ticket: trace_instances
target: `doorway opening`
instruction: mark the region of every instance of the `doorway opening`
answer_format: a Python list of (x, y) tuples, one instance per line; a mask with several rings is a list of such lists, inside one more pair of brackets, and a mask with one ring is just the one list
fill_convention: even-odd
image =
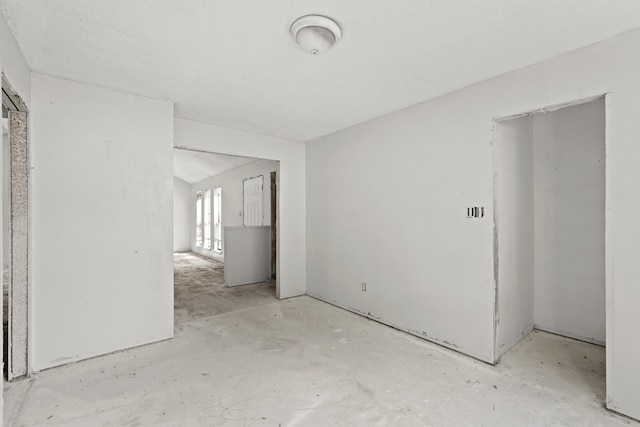
[(176, 324), (195, 318), (214, 315), (275, 301), (278, 297), (277, 252), (273, 250), (277, 242), (277, 187), (270, 181), (272, 173), (277, 184), (278, 161), (174, 148), (174, 309)]
[(28, 117), (26, 105), (12, 87), (6, 78), (2, 74), (2, 182), (1, 191), (3, 211), (0, 230), (2, 241), (3, 292), (3, 358), (5, 379), (11, 380), (29, 374), (28, 351), (28, 306), (29, 302), (28, 287), (29, 253), (29, 156), (27, 130), (28, 126)]
[[(515, 345), (530, 346), (527, 352), (534, 354), (536, 346), (559, 345), (567, 351), (555, 363), (565, 367), (559, 374), (578, 371), (594, 387), (599, 398), (603, 401), (605, 392), (606, 297), (607, 293), (605, 231), (605, 151), (606, 133), (605, 124), (606, 102), (603, 96), (495, 121), (494, 142), (494, 270), (496, 289), (494, 336), (494, 358), (496, 362)], [(551, 354), (554, 350), (537, 348), (537, 352)], [(545, 333), (562, 336), (564, 341), (558, 341)]]
[(10, 153), (9, 130), (9, 110), (3, 101), (2, 108), (2, 184), (1, 188), (2, 196), (2, 226), (1, 230), (2, 236), (2, 292), (3, 304), (2, 308), (3, 330), (3, 352), (4, 374), (8, 379), (8, 374), (9, 366), (8, 362), (9, 348), (9, 317), (10, 301), (9, 297), (11, 288), (10, 271), (11, 235), (10, 216)]

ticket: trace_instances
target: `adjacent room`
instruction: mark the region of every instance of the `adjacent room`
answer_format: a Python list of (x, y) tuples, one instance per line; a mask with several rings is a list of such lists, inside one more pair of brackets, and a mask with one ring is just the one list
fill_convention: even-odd
[(543, 0), (346, 2), (342, 1), (137, 1), (133, 2), (0, 0), (0, 68), (3, 94), (2, 221), (4, 382), (0, 394), (1, 418), (6, 426), (199, 425), (259, 426), (394, 425), (568, 425), (640, 426), (640, 227), (637, 220), (640, 147), (640, 2), (621, 0)]
[(174, 285), (174, 315), (176, 324), (202, 317), (211, 316), (276, 301), (276, 204), (277, 162), (268, 160), (181, 149), (174, 149), (174, 201), (173, 205)]

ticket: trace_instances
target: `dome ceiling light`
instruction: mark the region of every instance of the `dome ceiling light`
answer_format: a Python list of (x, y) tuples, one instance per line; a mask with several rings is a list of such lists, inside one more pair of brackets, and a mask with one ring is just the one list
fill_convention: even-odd
[(301, 17), (294, 21), (290, 29), (290, 32), (294, 40), (307, 52), (315, 55), (324, 53), (331, 49), (341, 38), (341, 30), (338, 24), (328, 17), (317, 15), (307, 15)]

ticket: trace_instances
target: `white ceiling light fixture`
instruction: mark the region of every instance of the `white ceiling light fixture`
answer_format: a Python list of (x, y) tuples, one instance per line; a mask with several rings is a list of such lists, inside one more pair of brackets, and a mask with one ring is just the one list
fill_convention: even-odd
[(307, 15), (301, 17), (294, 21), (290, 29), (290, 32), (294, 40), (307, 52), (315, 55), (324, 53), (331, 49), (341, 38), (341, 29), (337, 23), (331, 19), (327, 17), (319, 15)]

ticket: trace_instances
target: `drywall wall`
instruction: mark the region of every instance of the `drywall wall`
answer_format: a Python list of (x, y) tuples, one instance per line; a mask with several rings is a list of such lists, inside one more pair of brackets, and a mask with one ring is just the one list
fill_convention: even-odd
[(174, 176), (173, 181), (173, 252), (186, 252), (190, 250), (191, 243), (190, 240), (191, 223), (192, 219), (191, 214), (192, 210), (191, 201), (191, 185)]
[(224, 227), (224, 238), (227, 243), (226, 252), (226, 260), (224, 270), (225, 286), (233, 286), (268, 281), (271, 275), (271, 226), (235, 226), (233, 227)]
[[(2, 150), (0, 150), (0, 165), (2, 165), (2, 185), (0, 185), (0, 200), (2, 200), (2, 219), (0, 225), (0, 237), (3, 242), (0, 246), (0, 258), (2, 261), (3, 275), (5, 270), (9, 265), (9, 259), (8, 255), (9, 247), (9, 242), (7, 238), (9, 219), (8, 202), (9, 198), (8, 190), (9, 168), (8, 158), (9, 152), (8, 121), (2, 118)], [(0, 420), (2, 420), (4, 403), (3, 400), (3, 390), (0, 390)], [(4, 316), (4, 291), (0, 297), (0, 315)], [(0, 350), (4, 356), (4, 341), (0, 345)], [(3, 355), (1, 366), (4, 373), (5, 359)], [(3, 374), (3, 386), (5, 380)]]
[[(636, 160), (640, 158), (638, 103), (640, 96), (640, 57), (634, 54), (640, 41), (640, 29), (517, 71), (515, 71), (413, 107), (307, 143), (307, 207), (307, 289), (310, 294), (366, 314), (487, 361), (494, 361), (493, 325), (494, 313), (493, 235), (492, 208), (493, 194), (492, 119), (607, 93), (607, 149), (606, 276), (609, 283), (607, 299), (607, 407), (640, 419), (636, 388), (640, 380), (640, 288), (636, 285), (640, 279), (640, 227), (636, 226), (640, 200), (636, 196), (640, 173)], [(482, 219), (466, 219), (467, 206), (485, 206), (488, 214)], [(361, 292), (361, 282), (368, 282), (367, 292)]]
[(299, 142), (266, 135), (262, 135), (199, 122), (175, 118), (175, 146), (179, 147), (211, 152), (274, 160), (278, 160), (279, 194), (279, 238), (278, 242), (279, 264), (278, 276), (279, 298), (285, 298), (304, 294), (306, 289), (305, 282), (305, 144)]
[(10, 216), (9, 186), (10, 174), (10, 153), (9, 148), (8, 125), (8, 122), (6, 130), (4, 123), (6, 119), (3, 119), (2, 150), (2, 200), (2, 236), (3, 241), (2, 246), (2, 261), (3, 269), (8, 268), (9, 264), (10, 242), (9, 236), (10, 230), (9, 226)]
[(28, 109), (30, 105), (31, 82), (30, 81), (30, 70), (17, 42), (13, 36), (3, 16), (0, 15), (0, 69), (11, 85), (13, 89), (22, 99)]
[[(446, 97), (324, 137), (307, 144), (307, 292), (314, 296), (487, 361), (493, 361), (494, 305), (492, 258), (493, 244), (492, 213), (492, 183), (491, 116), (485, 113), (473, 118), (472, 103)], [(485, 207), (485, 218), (467, 219), (467, 209), (471, 206)], [(362, 292), (362, 282), (368, 284)]]
[(535, 325), (540, 329), (601, 344), (605, 343), (605, 250), (604, 246), (605, 216), (605, 109), (604, 98), (595, 101), (554, 111), (549, 113), (533, 115), (535, 194)]
[(496, 358), (499, 357), (533, 329), (534, 321), (534, 197), (533, 116), (525, 116), (496, 123), (495, 153), (496, 177), (496, 223), (498, 259), (497, 272), (498, 299), (497, 320), (497, 339)]
[(32, 363), (35, 371), (77, 360), (172, 337), (173, 331), (172, 229), (173, 145), (173, 104), (33, 73), (31, 118), (33, 205), (32, 288)]
[[(264, 220), (263, 225), (271, 225), (271, 200), (270, 173), (277, 170), (277, 162), (272, 160), (255, 160), (257, 161), (233, 169), (193, 184), (190, 197), (193, 201), (190, 205), (191, 217), (195, 217), (195, 199), (197, 191), (209, 189), (213, 192), (216, 187), (222, 187), (222, 227), (243, 226), (243, 202), (244, 198), (243, 187), (243, 180), (249, 178), (262, 175), (264, 179), (263, 192), (263, 214)], [(224, 262), (225, 256), (225, 238), (223, 233), (223, 254), (195, 245), (195, 228), (190, 233), (191, 250), (202, 255)]]
[[(0, 225), (0, 239), (2, 239), (2, 245), (0, 245), (0, 258), (2, 261), (3, 287), (6, 273), (8, 276), (10, 243), (8, 238), (10, 230), (9, 227), (9, 181), (10, 177), (9, 170), (9, 148), (8, 125), (8, 120), (3, 118), (2, 121), (2, 148), (0, 151), (0, 164), (2, 168), (2, 182), (0, 186), (0, 200), (2, 200), (2, 215)], [(4, 316), (4, 291), (0, 297), (0, 315)], [(0, 390), (0, 416), (3, 412), (3, 392)], [(1, 366), (4, 372), (5, 359), (3, 355)], [(0, 350), (3, 350), (4, 340), (0, 345)]]

